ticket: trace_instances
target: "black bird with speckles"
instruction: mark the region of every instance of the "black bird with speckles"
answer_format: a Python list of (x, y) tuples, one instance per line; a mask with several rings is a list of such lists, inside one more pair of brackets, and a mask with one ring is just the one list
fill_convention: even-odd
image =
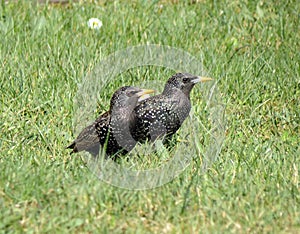
[(130, 130), (133, 137), (136, 141), (142, 142), (149, 141), (153, 142), (160, 137), (164, 137), (170, 139), (174, 133), (178, 130), (184, 121), (188, 116), (191, 108), (190, 93), (196, 83), (212, 80), (211, 78), (201, 77), (186, 73), (177, 73), (170, 78), (165, 85), (163, 92), (161, 94), (153, 96), (141, 102), (134, 108), (133, 115), (134, 120), (131, 121)]
[(106, 112), (98, 117), (92, 124), (85, 128), (68, 148), (72, 150), (71, 154), (82, 151), (86, 151), (97, 157), (99, 153), (100, 147), (105, 150), (106, 156), (114, 158), (117, 155), (122, 155), (127, 153), (134, 147), (136, 142), (132, 137), (129, 128), (131, 119), (132, 121), (131, 115), (134, 108), (137, 104), (140, 97), (147, 94), (155, 92), (152, 90), (147, 90), (128, 86), (124, 86), (116, 91), (113, 95), (110, 102), (110, 109)]

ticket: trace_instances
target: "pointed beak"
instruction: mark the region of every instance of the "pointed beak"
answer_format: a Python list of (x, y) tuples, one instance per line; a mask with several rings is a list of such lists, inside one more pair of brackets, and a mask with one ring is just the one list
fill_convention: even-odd
[(137, 93), (138, 97), (139, 97), (138, 102), (140, 102), (150, 97), (149, 93), (150, 94), (155, 92), (155, 90), (147, 89), (142, 89), (141, 91)]
[(150, 94), (155, 92), (155, 90), (147, 89), (142, 89), (141, 91), (136, 94), (139, 98), (138, 101), (139, 102), (140, 102), (150, 97), (149, 93)]
[(156, 90), (146, 89), (142, 89), (141, 91), (137, 93), (138, 96), (142, 96), (148, 94), (154, 93), (155, 91)]
[(194, 78), (193, 77), (192, 82), (196, 84), (196, 83), (203, 82), (212, 81), (213, 79), (208, 77), (204, 77), (198, 76)]

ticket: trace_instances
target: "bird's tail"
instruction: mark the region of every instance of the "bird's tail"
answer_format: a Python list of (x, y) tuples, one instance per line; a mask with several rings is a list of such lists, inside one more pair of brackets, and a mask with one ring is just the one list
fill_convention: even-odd
[(78, 152), (76, 145), (76, 144), (75, 140), (74, 142), (65, 148), (66, 149), (71, 149), (73, 150), (69, 153), (72, 154)]

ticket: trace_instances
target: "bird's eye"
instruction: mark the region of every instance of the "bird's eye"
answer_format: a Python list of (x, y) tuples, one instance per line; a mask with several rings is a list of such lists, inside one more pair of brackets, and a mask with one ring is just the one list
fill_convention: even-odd
[(187, 78), (183, 78), (183, 82), (188, 82), (189, 79)]
[(129, 95), (130, 97), (136, 94), (137, 93), (139, 92), (137, 91), (131, 91), (128, 93), (128, 97)]

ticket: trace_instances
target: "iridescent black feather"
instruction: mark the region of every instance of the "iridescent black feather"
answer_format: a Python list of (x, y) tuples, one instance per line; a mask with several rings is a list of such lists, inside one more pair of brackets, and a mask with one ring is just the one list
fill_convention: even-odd
[[(188, 116), (191, 108), (190, 93), (195, 84), (201, 81), (201, 77), (185, 73), (177, 73), (170, 78), (165, 85), (163, 92), (161, 94), (153, 96), (143, 101), (136, 106), (133, 112), (134, 121), (131, 122), (130, 130), (133, 137), (136, 141), (143, 142), (147, 140), (152, 142), (159, 138), (165, 137), (170, 138), (181, 126), (184, 121)], [(204, 78), (205, 81), (211, 78)]]
[(135, 145), (136, 141), (131, 136), (129, 129), (131, 119), (131, 114), (139, 99), (143, 95), (153, 92), (153, 90), (144, 90), (134, 87), (126, 86), (117, 90), (113, 95), (111, 99), (109, 112), (108, 111), (101, 115), (90, 125), (85, 128), (74, 141), (74, 142), (67, 147), (68, 148), (72, 149), (72, 153), (83, 151), (86, 151), (90, 153), (94, 156), (98, 155), (100, 149), (104, 149), (107, 156), (112, 156), (121, 154), (125, 154), (131, 150)]

